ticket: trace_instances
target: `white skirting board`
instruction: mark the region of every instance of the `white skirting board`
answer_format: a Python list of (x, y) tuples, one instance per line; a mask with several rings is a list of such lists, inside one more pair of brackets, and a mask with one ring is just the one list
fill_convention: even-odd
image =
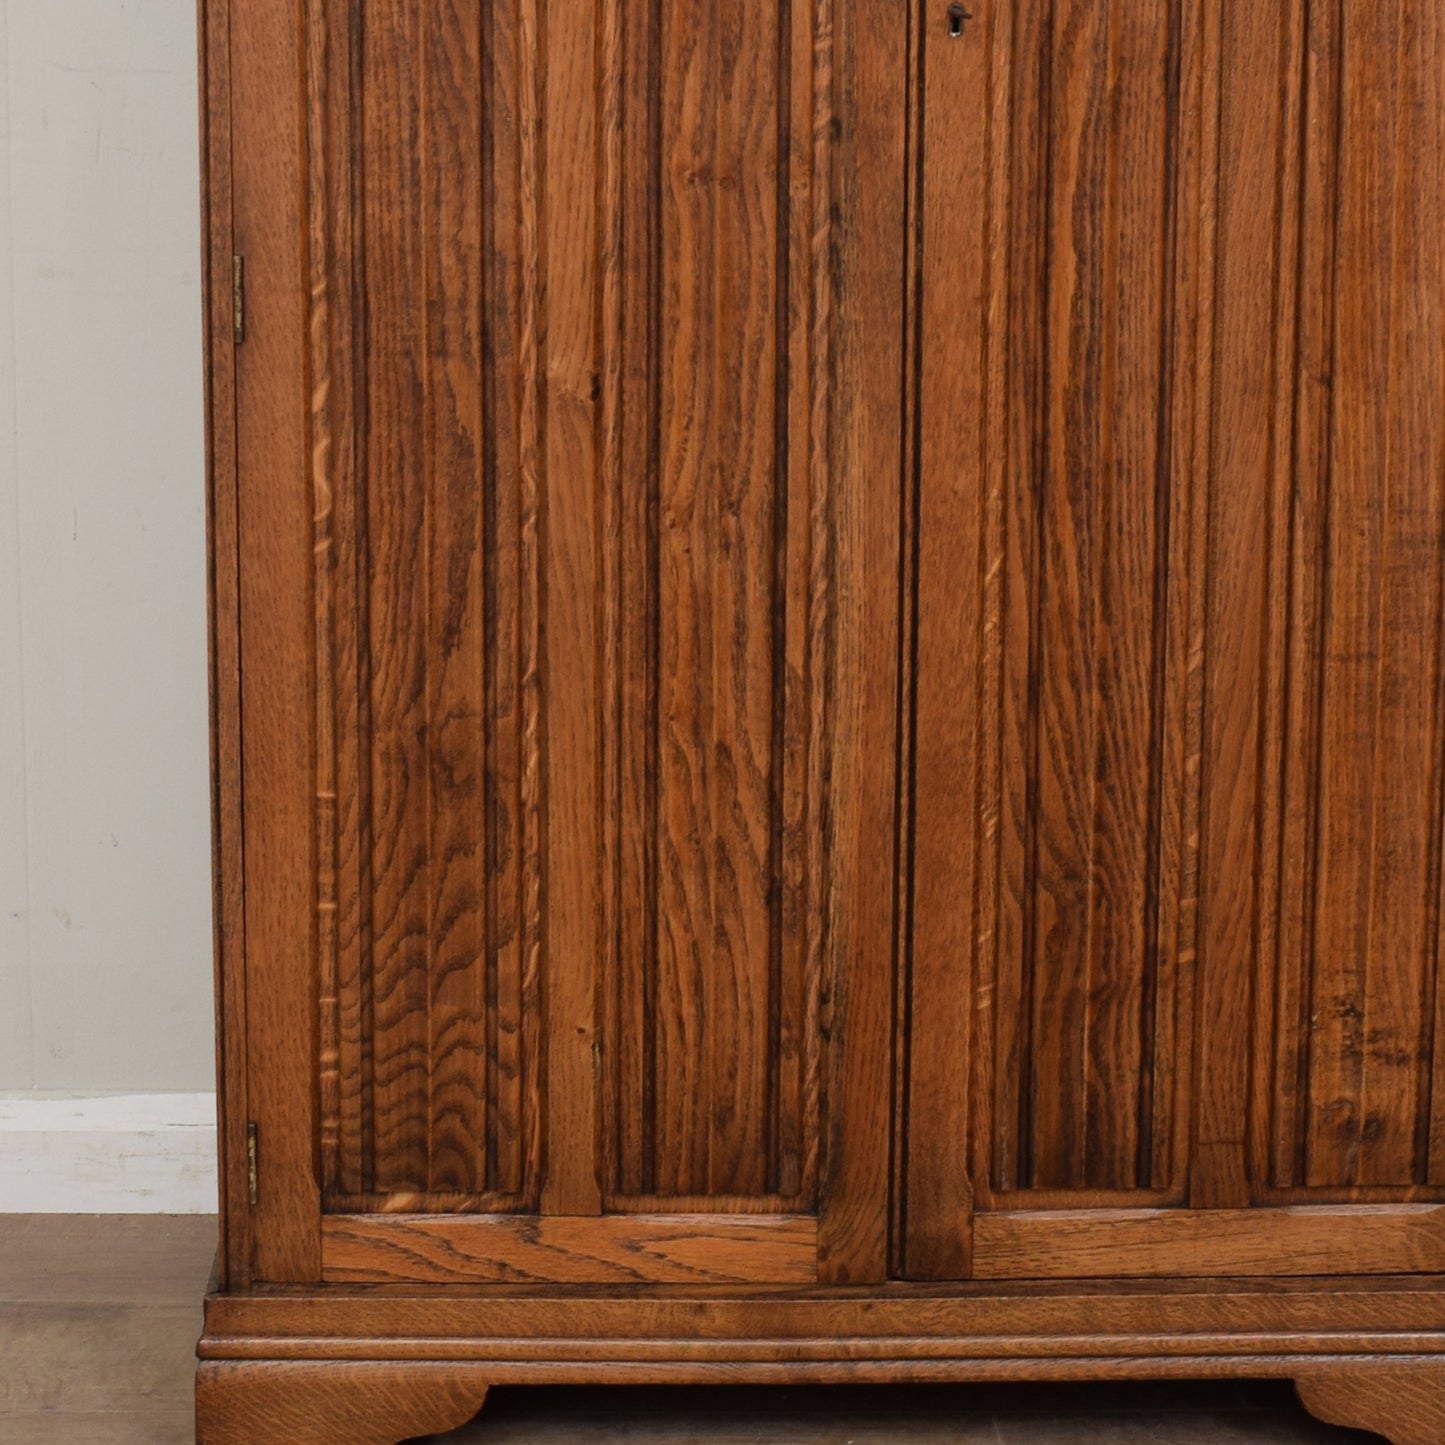
[(215, 1094), (209, 1093), (108, 1094), (103, 1096), (41, 1093), (0, 1093), (0, 1213), (212, 1213), (217, 1208)]

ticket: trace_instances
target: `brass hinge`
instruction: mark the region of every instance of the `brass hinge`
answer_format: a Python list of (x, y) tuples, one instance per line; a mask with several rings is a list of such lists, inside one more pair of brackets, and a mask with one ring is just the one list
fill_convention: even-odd
[(241, 344), (245, 338), (245, 287), (244, 258), (236, 254), (233, 258), (232, 291), (233, 315), (233, 337), (235, 344)]
[(247, 1122), (247, 1159), (249, 1203), (254, 1206), (258, 1203), (259, 1193), (258, 1152), (258, 1125), (254, 1122)]

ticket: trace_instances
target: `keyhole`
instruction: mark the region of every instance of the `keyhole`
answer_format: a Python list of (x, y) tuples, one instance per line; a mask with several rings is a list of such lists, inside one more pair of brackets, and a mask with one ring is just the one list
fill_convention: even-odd
[(958, 38), (962, 36), (965, 21), (973, 18), (973, 14), (965, 9), (965, 5), (957, 0), (948, 7), (948, 34), (950, 38)]

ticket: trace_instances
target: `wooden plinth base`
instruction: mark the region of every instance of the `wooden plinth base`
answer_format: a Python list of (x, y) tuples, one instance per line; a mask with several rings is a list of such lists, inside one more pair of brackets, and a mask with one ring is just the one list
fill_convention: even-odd
[(1338, 1425), (1375, 1431), (1386, 1436), (1395, 1445), (1441, 1445), (1445, 1440), (1445, 1364), (1433, 1358), (1397, 1361), (1377, 1361), (1321, 1370), (1298, 1377), (1295, 1384), (1304, 1407), (1317, 1418)]
[(599, 1292), (456, 1289), (448, 1292), (297, 1289), (209, 1298), (197, 1383), (197, 1445), (386, 1445), (459, 1427), (478, 1414), (492, 1385), (956, 1383), (1005, 1380), (1292, 1379), (1306, 1408), (1328, 1422), (1377, 1431), (1396, 1445), (1445, 1445), (1445, 1280), (1417, 1279), (1304, 1281), (1266, 1287), (1231, 1281), (1041, 1289), (970, 1286), (946, 1294), (903, 1285), (874, 1291), (700, 1292), (641, 1290), (626, 1298)]
[(289, 1362), (202, 1363), (197, 1370), (197, 1445), (351, 1445), (392, 1445), (415, 1437), (445, 1432), (469, 1422), (481, 1409), (489, 1391), (476, 1368), (425, 1364)]

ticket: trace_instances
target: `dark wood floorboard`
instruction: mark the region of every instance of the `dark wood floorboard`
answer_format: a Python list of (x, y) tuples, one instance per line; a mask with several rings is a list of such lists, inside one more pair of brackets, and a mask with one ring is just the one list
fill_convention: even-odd
[[(1379, 1441), (1379, 1437), (1323, 1426), (1302, 1412), (1288, 1385), (1219, 1382), (1191, 1384), (773, 1389), (512, 1389), (496, 1391), (479, 1423), (433, 1440), (433, 1445), (818, 1445), (1341, 1445)], [(153, 1216), (0, 1216), (0, 1441), (5, 1445), (192, 1445), (190, 1404), (194, 1345), (215, 1246), (215, 1222), (208, 1218)]]

